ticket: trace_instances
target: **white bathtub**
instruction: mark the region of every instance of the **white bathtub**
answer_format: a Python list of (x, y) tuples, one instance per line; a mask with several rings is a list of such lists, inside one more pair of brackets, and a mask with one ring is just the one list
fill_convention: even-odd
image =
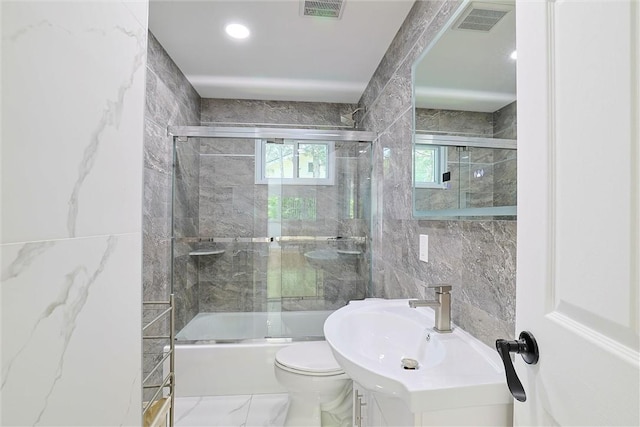
[(324, 337), (323, 328), (325, 320), (334, 311), (289, 311), (287, 312), (244, 312), (222, 313), (199, 313), (176, 335), (178, 342), (185, 341), (193, 342), (200, 341), (235, 342), (246, 340), (269, 338), (303, 338), (313, 337), (320, 338)]
[[(177, 334), (178, 342), (175, 347), (176, 397), (277, 393), (287, 392), (276, 381), (273, 367), (276, 352), (284, 346), (295, 345), (299, 342), (310, 339), (324, 339), (323, 332), (324, 321), (332, 311), (309, 311), (305, 312), (263, 313), (200, 313)], [(165, 367), (165, 374), (168, 367), (168, 363)], [(186, 340), (188, 344), (181, 344)]]

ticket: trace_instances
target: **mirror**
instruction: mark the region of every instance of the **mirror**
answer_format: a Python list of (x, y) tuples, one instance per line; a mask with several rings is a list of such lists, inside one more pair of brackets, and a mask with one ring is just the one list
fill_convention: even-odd
[(514, 1), (465, 1), (436, 38), (425, 50), (413, 66), (414, 139), (413, 186), (414, 216), (419, 218), (448, 217), (485, 217), (516, 218), (516, 104), (515, 5)]

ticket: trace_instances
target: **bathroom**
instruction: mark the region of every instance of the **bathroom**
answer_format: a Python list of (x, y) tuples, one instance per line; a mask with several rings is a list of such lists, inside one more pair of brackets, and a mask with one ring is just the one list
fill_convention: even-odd
[[(2, 7), (3, 46), (2, 213), (2, 331), (3, 338), (2, 423), (8, 425), (139, 425), (142, 399), (142, 300), (166, 298), (171, 270), (170, 216), (172, 143), (165, 127), (224, 122), (264, 123), (264, 112), (285, 105), (278, 102), (216, 102), (198, 97), (149, 30), (146, 2), (80, 3), (72, 5), (3, 2)], [(363, 106), (366, 110), (354, 113), (359, 128), (377, 135), (371, 146), (371, 288), (367, 295), (388, 298), (425, 298), (423, 284), (453, 283), (452, 322), (490, 346), (496, 338), (516, 338), (516, 259), (516, 220), (433, 220), (414, 217), (411, 178), (413, 120), (411, 66), (456, 10), (461, 2), (416, 1), (358, 102), (334, 106), (328, 126), (342, 127), (341, 117)], [(534, 116), (530, 103), (521, 117), (523, 101), (518, 90), (519, 140), (535, 133), (527, 121), (524, 134), (519, 127), (523, 117)], [(429, 264), (419, 262), (419, 235), (429, 235)], [(295, 125), (317, 124), (317, 116), (309, 115), (309, 124), (297, 119)], [(287, 116), (268, 120), (292, 125)], [(637, 303), (637, 292), (632, 285), (629, 301)], [(637, 231), (632, 228), (633, 244), (638, 244)], [(220, 121), (221, 111), (232, 113)], [(16, 80), (25, 84), (7, 84)]]

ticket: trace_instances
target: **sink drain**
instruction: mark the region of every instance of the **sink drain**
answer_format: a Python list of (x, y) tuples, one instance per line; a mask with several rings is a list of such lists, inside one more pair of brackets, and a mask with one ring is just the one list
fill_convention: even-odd
[(416, 370), (419, 368), (419, 364), (417, 360), (409, 358), (402, 358), (401, 361), (402, 368), (406, 370)]

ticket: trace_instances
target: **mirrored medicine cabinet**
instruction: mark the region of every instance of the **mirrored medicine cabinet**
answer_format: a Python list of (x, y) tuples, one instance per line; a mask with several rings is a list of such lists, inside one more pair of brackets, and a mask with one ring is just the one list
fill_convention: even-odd
[(516, 219), (516, 162), (517, 158), (516, 105), (515, 5), (513, 1), (464, 1), (443, 29), (415, 62), (412, 69), (414, 117), (413, 164), (413, 209), (415, 218), (487, 218)]

